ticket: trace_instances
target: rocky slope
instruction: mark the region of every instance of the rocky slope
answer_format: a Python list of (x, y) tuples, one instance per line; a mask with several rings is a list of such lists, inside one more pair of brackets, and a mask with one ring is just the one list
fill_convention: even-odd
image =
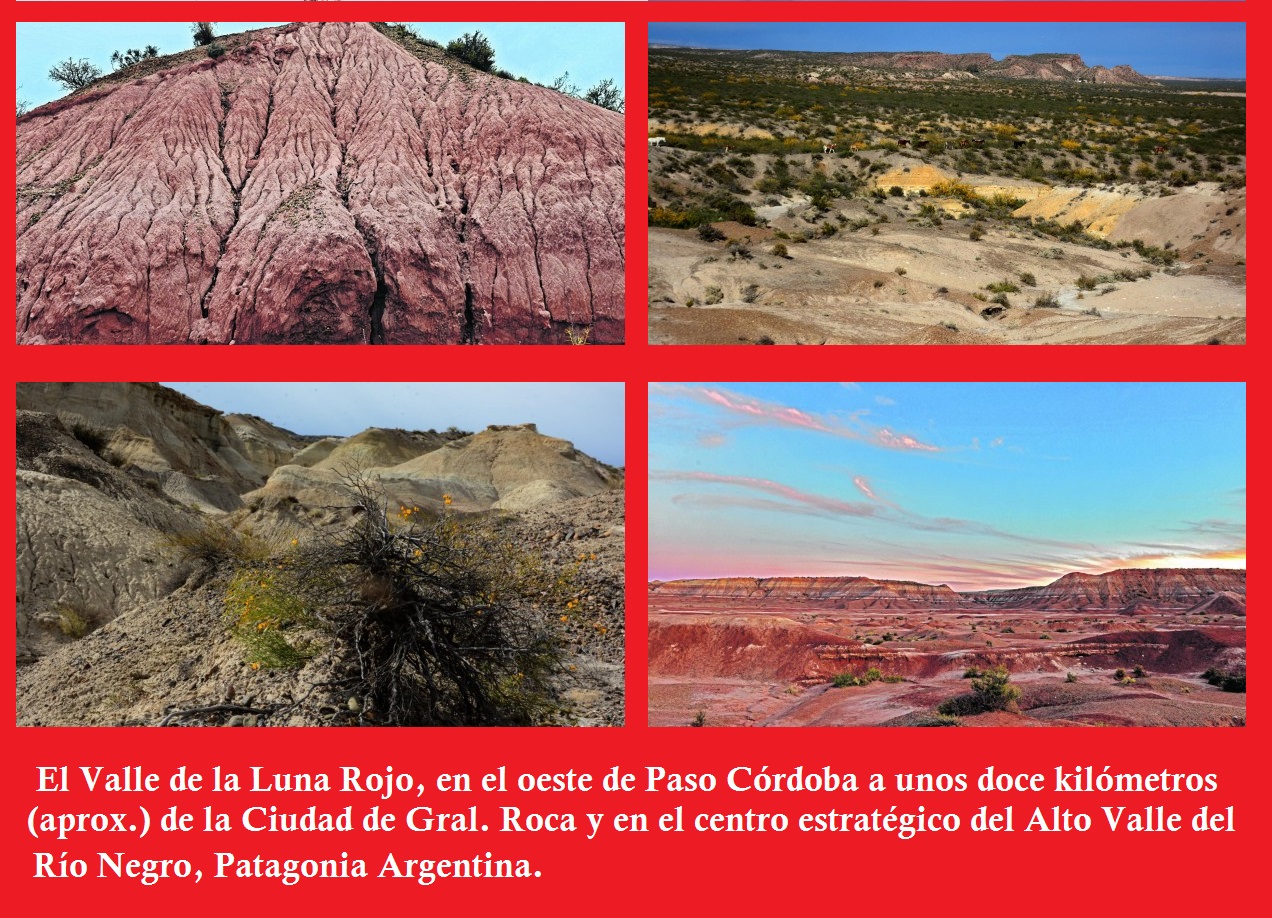
[[(242, 648), (231, 640), (224, 626), (224, 583), (215, 578), (194, 577), (162, 595), (138, 601), (116, 619), (75, 640), (68, 640), (17, 673), (18, 724), (34, 726), (157, 726), (326, 726), (358, 723), (346, 697), (326, 684), (334, 660), (323, 655), (298, 670), (254, 670), (244, 662)], [(504, 523), (508, 535), (554, 570), (575, 572), (579, 606), (553, 627), (565, 650), (555, 681), (561, 721), (582, 726), (621, 725), (624, 719), (624, 603), (623, 598), (624, 508), (622, 491), (613, 491), (536, 508)]]
[(224, 53), (213, 58), (202, 48), (133, 68), (20, 118), (17, 127), (17, 338), (22, 343), (566, 343), (570, 329), (589, 328), (592, 343), (623, 340), (623, 117), (549, 90), (473, 70), (424, 45), (405, 46), (366, 23), (295, 23), (217, 40)]
[(1134, 613), (1159, 609), (1204, 609), (1210, 606), (1245, 614), (1245, 570), (1216, 569), (1126, 569), (1098, 575), (1070, 573), (1048, 585), (1007, 590), (957, 592), (946, 586), (856, 577), (725, 578), (705, 580), (656, 581), (649, 583), (650, 602), (697, 600), (755, 601), (823, 604), (827, 608), (857, 610), (886, 609), (932, 609), (973, 610), (977, 608), (1078, 610)]

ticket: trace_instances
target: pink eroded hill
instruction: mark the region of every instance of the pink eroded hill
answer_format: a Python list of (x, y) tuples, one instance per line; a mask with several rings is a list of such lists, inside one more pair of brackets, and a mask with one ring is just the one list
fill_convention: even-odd
[(599, 344), (623, 340), (623, 117), (551, 90), (483, 73), (422, 46), (411, 50), (367, 23), (295, 23), (217, 40), (226, 52), (214, 58), (201, 48), (118, 74), (23, 117), (17, 124), (17, 338), (22, 343), (563, 343), (582, 328)]

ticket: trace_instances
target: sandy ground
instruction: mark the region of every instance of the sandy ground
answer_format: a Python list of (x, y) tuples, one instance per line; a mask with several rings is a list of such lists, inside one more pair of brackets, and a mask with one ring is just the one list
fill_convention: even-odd
[[(1103, 285), (1078, 297), (1077, 276), (1096, 276), (1143, 265), (1121, 257), (1123, 253), (1033, 239), (991, 228), (980, 243), (911, 227), (885, 225), (878, 236), (847, 235), (801, 245), (787, 245), (790, 258), (771, 257), (772, 234), (760, 228), (734, 228), (731, 238), (750, 238), (755, 257), (748, 261), (729, 261), (721, 243), (703, 243), (693, 231), (655, 229), (650, 232), (650, 343), (730, 344), (755, 342), (766, 335), (783, 344), (910, 343), (1204, 343), (1213, 338), (1225, 343), (1245, 342), (1245, 292), (1240, 279), (1222, 275), (1171, 275), (1159, 271), (1147, 280)], [(974, 298), (987, 284), (1017, 277), (1022, 270), (1034, 273), (1039, 285), (1009, 296), (1013, 308), (992, 319), (978, 314), (990, 304)], [(1029, 303), (1046, 289), (1062, 298), (1060, 310), (1031, 309)], [(753, 304), (744, 302), (744, 290), (753, 283), (760, 291)], [(707, 305), (709, 287), (721, 288), (722, 302)], [(1057, 248), (1064, 252), (1063, 259), (1047, 259), (1040, 254)], [(1082, 314), (1093, 307), (1099, 316)]]
[[(1066, 222), (1077, 218), (1113, 243), (1137, 241), (1174, 250), (1180, 259), (1170, 269), (1148, 263), (1131, 246), (1107, 250), (1059, 241), (1022, 225), (983, 220), (983, 238), (971, 239), (972, 218), (948, 219), (936, 226), (918, 213), (929, 202), (948, 214), (966, 212), (962, 202), (889, 196), (885, 201), (843, 200), (819, 216), (804, 196), (779, 197), (752, 195), (749, 199), (767, 227), (716, 224), (728, 241), (704, 242), (694, 230), (649, 229), (649, 342), (657, 344), (874, 344), (1245, 343), (1245, 193), (1204, 185), (1156, 197), (1135, 189), (1025, 189), (1030, 183), (986, 178), (980, 184), (1034, 199), (1017, 213)], [(941, 173), (914, 160), (899, 159), (879, 184), (896, 181), (913, 190), (941, 179)], [(987, 285), (1007, 280), (1019, 286), (1005, 310), (993, 309)], [(731, 256), (729, 241), (746, 242), (751, 258)], [(1056, 298), (1061, 308), (1032, 308), (1044, 293)], [(1108, 280), (1118, 272), (1152, 275), (1135, 281)], [(1078, 279), (1107, 278), (1093, 289), (1079, 290)], [(838, 226), (829, 238), (818, 231), (827, 221)], [(786, 257), (771, 254), (778, 241), (786, 246)], [(853, 231), (852, 220), (872, 222)], [(794, 241), (812, 230), (814, 239)]]

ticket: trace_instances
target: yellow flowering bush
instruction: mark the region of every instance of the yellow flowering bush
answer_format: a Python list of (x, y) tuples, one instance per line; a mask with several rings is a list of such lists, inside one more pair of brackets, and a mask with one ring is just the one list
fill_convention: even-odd
[(225, 598), (226, 618), (232, 634), (245, 648), (247, 661), (255, 669), (292, 668), (302, 665), (316, 653), (320, 645), (316, 635), (317, 620), (308, 613), (293, 577), (278, 569), (252, 566), (241, 570), (232, 580)]

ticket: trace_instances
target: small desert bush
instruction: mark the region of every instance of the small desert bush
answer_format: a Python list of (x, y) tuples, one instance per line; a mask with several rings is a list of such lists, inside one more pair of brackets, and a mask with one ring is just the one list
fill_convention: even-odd
[(306, 609), (301, 586), (286, 565), (265, 565), (241, 570), (233, 579), (225, 596), (226, 619), (232, 635), (244, 648), (247, 662), (255, 668), (280, 669), (300, 667), (319, 650), (318, 619)]
[(882, 671), (875, 667), (869, 667), (864, 674), (860, 675), (847, 671), (836, 674), (832, 679), (831, 684), (837, 688), (860, 686), (867, 685), (883, 679)]
[(1209, 684), (1221, 688), (1224, 692), (1244, 693), (1246, 689), (1246, 672), (1225, 672), (1215, 668), (1211, 668), (1202, 675)]
[(1012, 293), (1019, 292), (1020, 288), (1018, 285), (1008, 280), (1004, 280), (986, 285), (986, 289), (993, 293)]
[(68, 426), (68, 430), (74, 438), (99, 457), (103, 456), (105, 450), (109, 442), (109, 438), (106, 433), (92, 426), (79, 422), (71, 422)]
[(1034, 308), (1043, 308), (1058, 309), (1060, 304), (1055, 295), (1050, 292), (1045, 292), (1035, 297), (1033, 304)]
[(1021, 693), (1019, 687), (1010, 684), (1010, 674), (1005, 666), (999, 665), (986, 670), (972, 679), (972, 693), (949, 699), (938, 706), (938, 713), (950, 716), (967, 716), (985, 712), (1002, 710), (1012, 712), (1018, 712), (1017, 703)]
[(710, 242), (721, 241), (726, 238), (724, 233), (713, 224), (709, 223), (704, 223), (698, 227), (697, 232), (699, 237), (704, 241)]
[(68, 638), (77, 639), (84, 637), (93, 629), (95, 622), (95, 616), (85, 610), (69, 605), (64, 605), (58, 608), (57, 626), (60, 632)]
[(239, 532), (218, 519), (208, 518), (187, 528), (168, 533), (164, 539), (167, 544), (177, 549), (184, 560), (205, 562), (216, 565), (224, 563), (249, 564), (262, 562), (270, 556), (270, 547), (264, 542), (249, 533)]

